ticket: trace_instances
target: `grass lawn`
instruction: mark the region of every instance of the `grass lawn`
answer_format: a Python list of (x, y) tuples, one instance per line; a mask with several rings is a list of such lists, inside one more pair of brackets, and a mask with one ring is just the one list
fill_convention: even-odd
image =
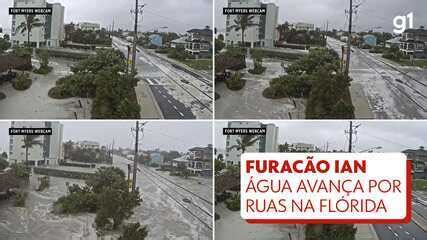
[(420, 191), (427, 191), (427, 180), (426, 180), (416, 179), (418, 180), (414, 180), (414, 186), (415, 190)]
[[(415, 60), (414, 61), (414, 66), (420, 67), (423, 68), (427, 68), (427, 59), (417, 59)], [(403, 59), (398, 62), (398, 63), (405, 66), (412, 66), (412, 65), (411, 61), (406, 59)]]
[(182, 62), (190, 67), (195, 69), (198, 70), (212, 70), (212, 59), (190, 59), (188, 60), (184, 60), (180, 62)]

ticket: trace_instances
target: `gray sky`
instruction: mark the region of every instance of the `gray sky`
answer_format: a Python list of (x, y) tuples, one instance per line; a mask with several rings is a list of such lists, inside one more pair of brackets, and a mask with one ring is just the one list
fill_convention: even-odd
[[(354, 0), (354, 2), (363, 4), (359, 7), (358, 15), (354, 18), (357, 31), (364, 31), (370, 28), (380, 26), (386, 31), (391, 32), (393, 28), (393, 17), (400, 15), (405, 15), (411, 12), (414, 12), (414, 27), (418, 27), (421, 25), (427, 26), (427, 0)], [(313, 23), (318, 27), (324, 28), (328, 19), (330, 28), (343, 29), (346, 23), (345, 10), (349, 8), (349, 0), (272, 0), (264, 2), (274, 2), (279, 3), (279, 23), (284, 23), (285, 21), (294, 22), (306, 22)], [(225, 19), (222, 13), (222, 8), (227, 5), (227, 0), (216, 0), (215, 7), (215, 13), (216, 23), (215, 25), (221, 32), (225, 25)]]
[[(142, 142), (141, 147), (146, 150), (150, 150), (158, 148), (165, 150), (176, 150), (182, 152), (186, 152), (189, 148), (197, 146), (206, 146), (212, 143), (212, 123), (208, 121), (151, 121), (146, 125)], [(134, 136), (131, 132), (130, 128), (135, 128), (135, 122), (129, 121), (117, 121), (113, 122), (109, 121), (102, 122), (98, 121), (87, 122), (83, 121), (63, 121), (64, 128), (63, 133), (64, 142), (70, 140), (76, 141), (83, 140), (87, 140), (96, 141), (103, 145), (111, 144), (114, 138), (115, 142), (115, 146), (119, 146), (125, 148), (134, 148)], [(0, 140), (0, 145), (1, 151), (8, 151), (9, 147), (9, 141), (8, 130), (10, 126), (10, 122), (6, 121), (0, 121), (0, 130), (2, 134)]]
[[(149, 30), (163, 26), (167, 26), (169, 31), (183, 33), (192, 28), (202, 28), (207, 25), (212, 26), (212, 0), (143, 0), (146, 5), (145, 9), (143, 23), (143, 30)], [(110, 25), (115, 20), (115, 28), (132, 29), (132, 24), (134, 20), (132, 20), (130, 10), (134, 8), (135, 4), (135, 0), (53, 0), (47, 2), (58, 2), (65, 6), (65, 22), (78, 22), (83, 21), (98, 22), (104, 27)], [(4, 28), (10, 29), (11, 23), (11, 18), (8, 14), (8, 8), (12, 6), (13, 0), (0, 0), (0, 26)]]
[[(427, 121), (401, 121), (355, 121), (355, 125), (361, 124), (357, 131), (358, 133), (355, 139), (355, 151), (361, 151), (380, 146), (383, 148), (377, 152), (400, 152), (409, 148), (417, 149), (421, 146), (427, 147)], [(300, 142), (313, 144), (323, 149), (327, 142), (329, 142), (329, 150), (344, 150), (348, 149), (348, 139), (344, 133), (349, 127), (349, 121), (262, 121), (265, 123), (275, 123), (279, 128), (279, 138), (278, 143), (282, 144), (286, 142), (291, 143), (296, 143)], [(217, 121), (215, 124), (215, 143), (217, 148), (221, 149), (225, 149), (225, 136), (222, 135), (222, 128), (227, 126), (227, 122)]]

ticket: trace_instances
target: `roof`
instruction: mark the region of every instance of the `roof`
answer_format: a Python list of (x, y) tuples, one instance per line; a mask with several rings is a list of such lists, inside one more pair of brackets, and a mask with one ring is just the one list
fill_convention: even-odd
[(415, 33), (425, 35), (427, 35), (427, 29), (420, 28), (418, 29), (406, 29), (404, 33)]
[(392, 43), (396, 44), (401, 42), (401, 37), (397, 37), (390, 39), (385, 42), (387, 43), (389, 43), (394, 44)]
[(206, 29), (193, 29), (186, 31), (189, 33), (196, 33), (201, 35), (210, 37), (213, 36), (213, 31), (210, 29), (204, 28)]
[(186, 37), (182, 37), (171, 41), (172, 43), (181, 44), (185, 44), (186, 42)]

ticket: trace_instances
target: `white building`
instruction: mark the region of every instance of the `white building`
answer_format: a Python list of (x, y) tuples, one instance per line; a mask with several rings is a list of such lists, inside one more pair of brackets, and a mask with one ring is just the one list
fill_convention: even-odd
[[(248, 28), (245, 32), (245, 45), (252, 47), (265, 47), (270, 48), (274, 47), (274, 42), (276, 39), (277, 33), (278, 19), (279, 7), (273, 3), (263, 3), (259, 0), (228, 0), (228, 7), (237, 8), (258, 8), (262, 7), (267, 9), (266, 15), (253, 15), (255, 16), (252, 21), (257, 25)], [(238, 15), (226, 15), (226, 28), (225, 41), (228, 46), (237, 45), (237, 46), (241, 44), (242, 39), (241, 30), (237, 31), (231, 26), (235, 25), (235, 21), (238, 17)]]
[[(30, 34), (30, 41), (32, 45), (38, 48), (41, 47), (59, 47), (61, 41), (65, 40), (64, 19), (64, 7), (59, 3), (55, 3), (51, 4), (46, 2), (46, 0), (14, 0), (14, 4), (13, 7), (30, 7), (41, 8), (48, 7), (52, 8), (52, 15), (38, 15), (36, 16), (44, 26), (33, 28)], [(12, 15), (12, 23), (11, 38), (13, 46), (25, 44), (28, 40), (28, 36), (26, 31), (22, 32), (17, 30), (17, 28), (21, 23), (25, 22), (25, 15)]]
[[(260, 152), (278, 152), (278, 143), (277, 145), (279, 131), (277, 126), (273, 124), (262, 124), (264, 123), (254, 121), (246, 122), (233, 121), (228, 123), (228, 128), (266, 128), (266, 135), (258, 136), (260, 138), (253, 145), (246, 148), (246, 153), (255, 152), (255, 153)], [(226, 139), (226, 144), (225, 157), (224, 155), (226, 166), (235, 165), (240, 165), (240, 158), (242, 153), (243, 152), (232, 147), (237, 144), (237, 140), (241, 137), (238, 135), (228, 135)]]
[[(63, 125), (58, 122), (27, 122), (24, 121), (20, 122), (11, 122), (11, 128), (52, 128), (52, 135), (43, 135), (38, 137), (37, 140), (39, 140), (41, 144), (39, 145), (35, 145), (28, 149), (28, 157), (29, 165), (35, 166), (44, 165), (58, 165), (58, 162), (63, 159), (63, 151), (62, 147), (63, 133)], [(24, 143), (24, 135), (11, 135), (10, 137), (9, 158), (10, 163), (25, 163), (26, 159), (26, 149), (22, 147)]]
[(315, 25), (310, 23), (307, 23), (299, 22), (295, 24), (294, 23), (293, 27), (295, 30), (300, 31), (314, 31), (315, 29)]
[(82, 149), (89, 149), (93, 150), (100, 149), (100, 144), (98, 142), (92, 141), (79, 141), (78, 143), (77, 141), (77, 146)]
[(290, 146), (291, 150), (295, 151), (296, 152), (312, 152), (316, 151), (316, 149), (315, 145), (311, 144), (303, 143), (295, 143)]
[(84, 22), (82, 22), (77, 24), (77, 28), (82, 30), (83, 31), (99, 31), (101, 28), (100, 24), (96, 23)]

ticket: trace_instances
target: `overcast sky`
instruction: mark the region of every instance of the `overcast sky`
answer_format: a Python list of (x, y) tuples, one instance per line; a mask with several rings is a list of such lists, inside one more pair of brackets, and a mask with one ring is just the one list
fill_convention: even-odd
[[(427, 0), (354, 0), (355, 3), (362, 3), (359, 8), (357, 16), (355, 18), (355, 26), (358, 31), (365, 31), (370, 28), (375, 27), (382, 27), (384, 31), (391, 32), (393, 28), (393, 17), (400, 15), (405, 15), (411, 12), (414, 12), (414, 27), (418, 27), (421, 25), (427, 26)], [(273, 0), (263, 2), (274, 2), (279, 5), (279, 23), (283, 23), (287, 21), (291, 23), (298, 22), (304, 22), (313, 23), (322, 29), (328, 19), (330, 28), (344, 29), (346, 21), (345, 9), (349, 9), (349, 0)], [(215, 7), (216, 26), (222, 33), (225, 25), (225, 18), (222, 14), (222, 8), (227, 5), (228, 0), (216, 0)]]
[[(146, 125), (142, 142), (140, 146), (145, 150), (152, 150), (158, 148), (164, 150), (176, 150), (182, 152), (186, 152), (189, 148), (198, 146), (202, 147), (212, 143), (212, 123), (208, 121), (151, 121)], [(109, 121), (103, 122), (96, 121), (88, 122), (66, 121), (62, 122), (64, 126), (63, 133), (64, 142), (70, 140), (76, 141), (85, 140), (96, 141), (103, 145), (111, 145), (114, 139), (116, 148), (118, 146), (124, 148), (134, 148), (134, 136), (131, 132), (131, 128), (135, 128), (135, 122), (127, 121), (117, 121), (113, 122)], [(0, 144), (1, 151), (8, 151), (9, 147), (9, 141), (8, 130), (10, 127), (10, 122), (4, 121), (0, 121), (0, 128), (1, 133)]]
[[(203, 28), (207, 25), (212, 26), (212, 0), (143, 0), (143, 3), (147, 4), (144, 11), (143, 30), (151, 30), (163, 26), (167, 26), (169, 31), (183, 33), (192, 28)], [(58, 2), (65, 6), (65, 23), (86, 21), (99, 23), (104, 27), (110, 25), (115, 20), (115, 28), (132, 29), (133, 21), (130, 11), (135, 5), (135, 0), (53, 0), (47, 2)], [(0, 27), (10, 29), (11, 23), (11, 18), (8, 14), (8, 8), (12, 6), (14, 0), (0, 0)]]
[[(355, 121), (354, 125), (362, 124), (358, 128), (354, 144), (356, 153), (371, 148), (379, 147), (383, 148), (376, 152), (400, 152), (407, 149), (417, 149), (421, 146), (427, 147), (427, 121)], [(345, 131), (349, 129), (349, 121), (343, 121), (267, 121), (263, 123), (275, 123), (279, 128), (279, 138), (278, 143), (282, 144), (286, 142), (291, 143), (306, 143), (313, 144), (322, 149), (325, 147), (327, 142), (329, 142), (329, 150), (348, 150), (348, 140)], [(222, 135), (222, 129), (227, 126), (227, 122), (220, 121), (215, 123), (215, 139), (216, 147), (220, 149), (225, 149), (225, 141), (226, 137)]]

